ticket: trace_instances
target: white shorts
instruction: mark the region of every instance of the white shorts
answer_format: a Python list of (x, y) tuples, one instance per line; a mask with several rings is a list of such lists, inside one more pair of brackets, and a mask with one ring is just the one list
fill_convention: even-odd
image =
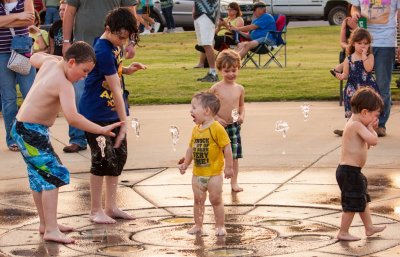
[(194, 19), (194, 24), (197, 40), (197, 44), (202, 46), (207, 45), (213, 45), (215, 30), (215, 25), (209, 18), (206, 14), (202, 14), (202, 15), (195, 20)]

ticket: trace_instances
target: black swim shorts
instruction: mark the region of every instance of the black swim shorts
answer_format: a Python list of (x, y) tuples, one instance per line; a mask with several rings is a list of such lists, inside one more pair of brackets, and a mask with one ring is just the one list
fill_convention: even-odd
[[(91, 168), (90, 172), (94, 175), (99, 176), (119, 176), (122, 171), (127, 159), (127, 143), (126, 138), (123, 140), (119, 148), (114, 148), (115, 141), (116, 137), (112, 137), (103, 135), (99, 135), (86, 132), (86, 136), (89, 146), (91, 150)], [(101, 126), (106, 126), (111, 124), (115, 122), (97, 122), (95, 123)], [(119, 132), (119, 128), (115, 128), (113, 131), (117, 136)]]
[(339, 165), (336, 171), (336, 179), (341, 191), (341, 199), (342, 207), (344, 212), (364, 212), (367, 203), (371, 201), (370, 197), (368, 194), (367, 189), (368, 183), (366, 178), (361, 172), (361, 168), (353, 166), (345, 165)]

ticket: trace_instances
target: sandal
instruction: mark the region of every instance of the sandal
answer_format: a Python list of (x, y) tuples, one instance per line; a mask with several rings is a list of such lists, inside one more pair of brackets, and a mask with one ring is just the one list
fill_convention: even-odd
[(18, 146), (15, 144), (10, 144), (12, 145), (8, 146), (9, 150), (15, 152), (19, 152), (20, 151)]

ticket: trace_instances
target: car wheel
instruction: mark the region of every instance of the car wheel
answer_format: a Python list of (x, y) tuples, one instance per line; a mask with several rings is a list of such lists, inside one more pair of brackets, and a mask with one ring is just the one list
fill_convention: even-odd
[(346, 7), (342, 6), (337, 6), (333, 8), (332, 8), (329, 13), (328, 16), (328, 20), (330, 25), (341, 25), (341, 24), (346, 17), (347, 15), (347, 11)]
[(155, 32), (163, 32), (164, 30), (164, 26), (162, 21), (158, 14), (154, 12), (153, 11), (150, 15), (150, 17), (154, 19), (157, 22), (161, 24), (159, 30)]

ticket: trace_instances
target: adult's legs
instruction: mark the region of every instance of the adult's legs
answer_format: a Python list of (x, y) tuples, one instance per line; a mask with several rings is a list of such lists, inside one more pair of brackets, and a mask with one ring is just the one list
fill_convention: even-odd
[(213, 47), (212, 45), (203, 45), (205, 52), (206, 58), (209, 64), (210, 69), (214, 69), (215, 71), (215, 56), (214, 52)]
[(173, 6), (169, 7), (167, 7), (166, 10), (167, 10), (167, 14), (169, 22), (170, 27), (171, 29), (175, 29), (175, 23), (173, 15)]
[(20, 90), (24, 98), (26, 96), (33, 82), (36, 73), (35, 68), (32, 67), (30, 73), (25, 76), (19, 74), (7, 68), (7, 64), (10, 57), (10, 53), (2, 53), (0, 56), (0, 70), (1, 74), (0, 85), (0, 91), (2, 106), (2, 111), (5, 125), (6, 133), (6, 142), (8, 147), (16, 143), (12, 138), (10, 133), (12, 125), (14, 121), (18, 110), (17, 105), (17, 94), (16, 87), (17, 81), (20, 85)]
[(392, 72), (393, 67), (395, 59), (395, 47), (373, 47), (374, 58), (375, 62), (374, 61), (374, 66), (377, 84), (379, 88), (382, 98), (384, 102), (384, 110), (381, 114), (379, 118), (379, 127), (386, 128), (386, 123), (388, 119), (390, 114), (391, 104), (391, 94), (390, 87)]
[(247, 41), (239, 43), (236, 51), (238, 52), (241, 58), (244, 58), (250, 49), (252, 49), (258, 46), (259, 44), (259, 42), (255, 40), (251, 40), (253, 41)]
[[(72, 126), (69, 126), (69, 133), (70, 141), (69, 139), (70, 146), (68, 146), (64, 148), (64, 152), (76, 152), (78, 151), (74, 151), (71, 147), (72, 144), (79, 146), (79, 150), (83, 150), (87, 148), (87, 143), (84, 131), (79, 129)], [(84, 78), (74, 84), (75, 96), (75, 100), (78, 111), (79, 111), (79, 102), (84, 90), (85, 82)], [(70, 150), (68, 149), (72, 149), (72, 151)]]
[(45, 24), (51, 24), (56, 21), (60, 19), (59, 12), (59, 10), (55, 7), (47, 7), (46, 12), (45, 20)]

